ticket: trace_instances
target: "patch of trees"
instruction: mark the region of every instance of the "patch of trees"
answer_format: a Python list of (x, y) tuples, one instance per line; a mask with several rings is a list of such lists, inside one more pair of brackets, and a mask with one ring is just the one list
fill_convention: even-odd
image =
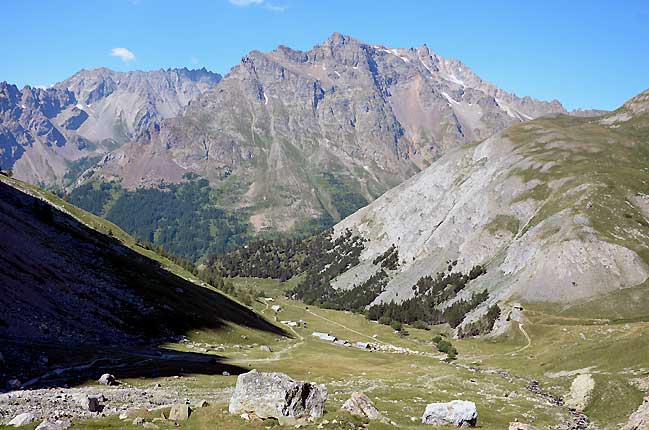
[(367, 199), (354, 188), (360, 188), (359, 184), (353, 184), (346, 180), (329, 172), (324, 172), (322, 176), (323, 181), (321, 181), (323, 187), (331, 196), (331, 201), (336, 209), (341, 219), (347, 217), (361, 208), (367, 205)]
[(468, 300), (461, 299), (456, 301), (445, 309), (443, 313), (443, 316), (446, 322), (453, 328), (458, 327), (469, 312), (476, 308), (482, 303), (488, 299), (488, 294), (487, 289), (479, 293), (473, 293), (470, 299)]
[(302, 272), (306, 264), (305, 262), (311, 248), (319, 243), (318, 238), (312, 240), (317, 243), (311, 244), (298, 239), (288, 238), (279, 238), (267, 240), (257, 240), (234, 250), (223, 254), (212, 254), (207, 259), (208, 270), (213, 271), (221, 276), (230, 277), (235, 277), (239, 276), (248, 277), (279, 279), (281, 281), (285, 281)]
[(381, 268), (392, 270), (396, 270), (399, 265), (398, 257), (399, 259), (398, 251), (397, 247), (393, 244), (384, 253), (374, 259), (372, 263), (376, 265), (380, 264)]
[(433, 342), (435, 345), (439, 352), (446, 353), (448, 360), (452, 360), (456, 358), (458, 354), (458, 351), (446, 337), (447, 336), (438, 335), (433, 338)]
[(188, 176), (188, 181), (178, 184), (164, 185), (159, 188), (140, 188), (133, 190), (125, 190), (117, 183), (105, 183), (85, 184), (72, 191), (68, 197), (69, 201), (73, 204), (112, 221), (137, 238), (163, 247), (178, 255), (194, 261), (208, 253), (221, 252), (235, 248), (248, 241), (251, 236), (247, 213), (237, 210), (229, 210), (216, 207), (215, 198), (207, 180)]
[(501, 310), (497, 304), (493, 304), (481, 318), (476, 321), (466, 324), (458, 329), (458, 337), (463, 338), (477, 336), (483, 334), (488, 333), (492, 330), (496, 320), (501, 316)]
[[(427, 276), (420, 278), (414, 286), (415, 296), (400, 303), (391, 302), (378, 304), (370, 307), (366, 313), (366, 317), (371, 320), (382, 321), (391, 321), (395, 320), (404, 323), (412, 324), (417, 323), (420, 327), (424, 324), (438, 324), (447, 322), (454, 328), (460, 324), (468, 312), (474, 309), (488, 298), (488, 294), (486, 290), (480, 293), (474, 293), (469, 300), (458, 300), (444, 310), (439, 310), (438, 305), (454, 298), (463, 290), (470, 281), (487, 272), (482, 266), (474, 266), (467, 275), (459, 272), (445, 273), (438, 273), (435, 277)], [(454, 265), (450, 265), (451, 270)]]

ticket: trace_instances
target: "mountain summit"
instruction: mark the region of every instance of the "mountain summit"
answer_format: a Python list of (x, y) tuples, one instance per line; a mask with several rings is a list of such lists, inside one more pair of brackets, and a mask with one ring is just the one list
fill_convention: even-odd
[(417, 49), (396, 49), (368, 44), (335, 32), (328, 40), (306, 52), (281, 46), (269, 53), (252, 51), (226, 75), (214, 90), (204, 93), (179, 117), (168, 120), (106, 157), (95, 171), (94, 179), (119, 180), (127, 189), (182, 181), (187, 173), (194, 173), (208, 179), (213, 188), (219, 189), (230, 207), (250, 211), (249, 220), (255, 230), (292, 230), (308, 222), (341, 219), (427, 166), (449, 149), (491, 136), (511, 125), (550, 113), (566, 112), (559, 103), (517, 97), (482, 80), (461, 62), (440, 57), (425, 46)]

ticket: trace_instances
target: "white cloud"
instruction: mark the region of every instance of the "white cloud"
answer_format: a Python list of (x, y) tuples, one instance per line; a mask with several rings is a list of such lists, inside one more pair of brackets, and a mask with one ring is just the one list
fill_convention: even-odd
[(119, 57), (120, 58), (125, 62), (129, 62), (135, 59), (135, 55), (129, 50), (126, 48), (112, 48), (111, 52), (111, 56)]
[(258, 5), (262, 4), (264, 0), (229, 0), (230, 3), (234, 5), (244, 7), (254, 5)]

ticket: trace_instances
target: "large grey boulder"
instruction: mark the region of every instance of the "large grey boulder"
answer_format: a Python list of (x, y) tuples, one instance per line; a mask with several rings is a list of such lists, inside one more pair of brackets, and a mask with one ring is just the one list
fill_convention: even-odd
[(454, 400), (447, 403), (432, 403), (428, 404), (422, 417), (422, 423), (436, 425), (454, 425), (458, 427), (468, 426), (472, 427), (476, 425), (478, 416), (476, 406), (474, 402), (461, 400)]
[(35, 421), (35, 417), (32, 413), (26, 412), (28, 413), (22, 413), (13, 418), (8, 424), (9, 425), (13, 426), (18, 427), (30, 424)]
[(261, 373), (254, 370), (238, 376), (235, 391), (230, 401), (229, 410), (230, 414), (243, 415), (241, 414), (254, 415), (262, 419), (273, 418), (278, 419), (281, 424), (288, 424), (308, 421), (323, 415), (324, 407), (327, 396), (327, 388), (323, 385), (317, 385), (310, 382), (296, 381), (282, 373)]
[(385, 419), (373, 403), (370, 398), (363, 393), (358, 392), (354, 392), (348, 400), (343, 404), (342, 409), (353, 415), (363, 417), (372, 420), (380, 420), (385, 421)]
[(71, 422), (67, 420), (54, 420), (46, 419), (42, 422), (36, 428), (36, 430), (66, 430), (72, 426)]

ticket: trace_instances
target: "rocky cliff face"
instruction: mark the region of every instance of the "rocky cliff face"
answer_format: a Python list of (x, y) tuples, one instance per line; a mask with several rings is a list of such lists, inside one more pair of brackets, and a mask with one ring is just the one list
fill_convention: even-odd
[(71, 78), (46, 89), (34, 88), (27, 86), (21, 90), (5, 82), (0, 83), (0, 169), (12, 169), (17, 177), (33, 183), (40, 183), (50, 186), (61, 184), (72, 163), (85, 157), (104, 154), (134, 137), (157, 121), (178, 115), (190, 101), (217, 84), (221, 76), (202, 70), (175, 69), (146, 72), (114, 72), (107, 69), (82, 70)]
[(476, 279), (461, 297), (487, 288), (491, 297), (475, 314), (482, 312), (493, 302), (514, 299), (530, 302), (572, 303), (642, 283), (649, 277), (649, 190), (646, 183), (646, 170), (649, 166), (649, 98), (646, 91), (616, 111), (599, 118), (581, 118), (564, 115), (555, 115), (516, 125), (478, 144), (461, 147), (446, 154), (428, 168), (338, 224), (335, 229), (338, 234), (348, 229), (368, 240), (360, 263), (334, 281), (335, 288), (348, 288), (369, 278), (378, 269), (371, 261), (395, 243), (401, 264), (375, 302), (400, 301), (413, 295), (413, 285), (423, 276), (445, 271), (450, 262), (458, 260), (454, 270), (466, 273), (477, 264), (486, 265), (487, 274)]
[(424, 168), (450, 148), (488, 137), (510, 125), (549, 113), (565, 112), (558, 102), (543, 102), (510, 94), (482, 80), (460, 61), (441, 58), (425, 46), (415, 49), (396, 49), (369, 45), (338, 33), (306, 53), (282, 46), (269, 53), (253, 51), (223, 79), (216, 89), (202, 95), (182, 116), (164, 122), (160, 128), (152, 128), (139, 139), (110, 154), (101, 163), (95, 178), (120, 179), (129, 187), (180, 181), (185, 173), (193, 172), (208, 178), (214, 187), (226, 190), (234, 206), (252, 208), (251, 222), (257, 230), (270, 229), (287, 230), (306, 220), (326, 216), (337, 219), (349, 213), (348, 207), (357, 208)]

